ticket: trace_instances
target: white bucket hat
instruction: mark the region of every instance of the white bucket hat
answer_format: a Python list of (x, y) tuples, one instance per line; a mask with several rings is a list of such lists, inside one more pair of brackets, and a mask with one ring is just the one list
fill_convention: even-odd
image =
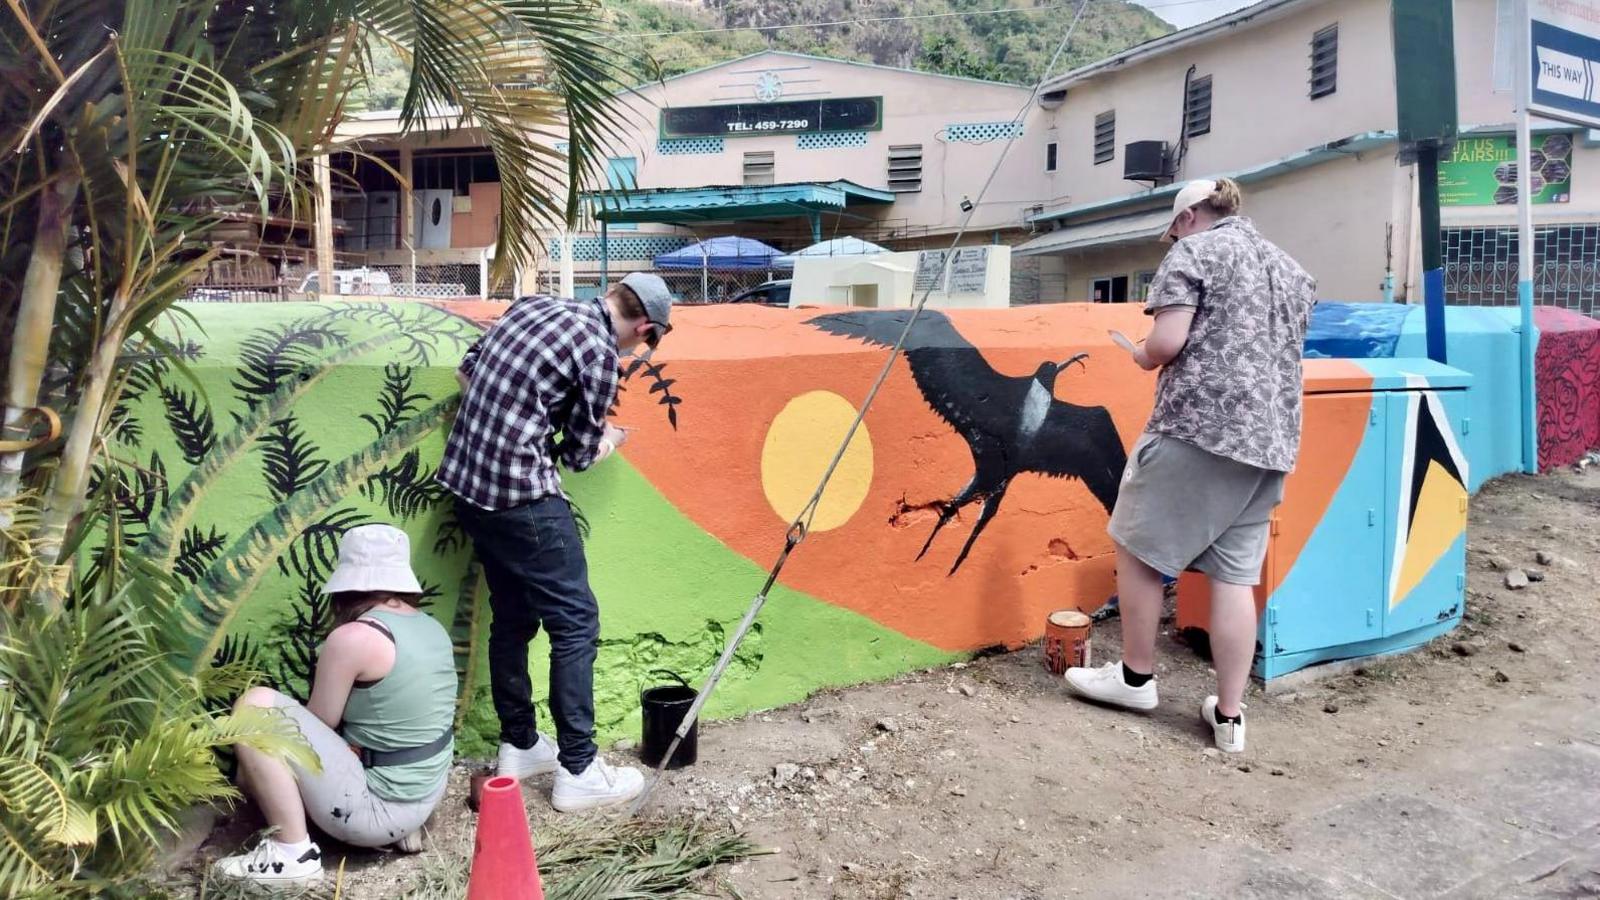
[(1213, 179), (1191, 181), (1182, 187), (1174, 199), (1172, 218), (1167, 231), (1163, 233), (1162, 240), (1170, 242), (1174, 240), (1170, 230), (1179, 215), (1205, 201), (1217, 190), (1218, 182)]
[(397, 593), (422, 593), (423, 589), (411, 568), (408, 536), (398, 528), (383, 524), (371, 524), (354, 527), (345, 532), (340, 542), (338, 564), (322, 589), (325, 594), (349, 592), (385, 591)]

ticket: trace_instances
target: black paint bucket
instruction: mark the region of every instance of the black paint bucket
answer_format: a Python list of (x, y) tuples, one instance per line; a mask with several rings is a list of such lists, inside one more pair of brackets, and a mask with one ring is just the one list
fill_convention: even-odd
[[(665, 756), (682, 721), (697, 697), (697, 692), (680, 676), (670, 671), (660, 670), (652, 674), (667, 674), (679, 683), (648, 688), (640, 693), (642, 716), (642, 737), (639, 755), (646, 766), (656, 767)], [(697, 760), (697, 737), (698, 721), (690, 729), (678, 747), (668, 768), (673, 769), (691, 765)]]

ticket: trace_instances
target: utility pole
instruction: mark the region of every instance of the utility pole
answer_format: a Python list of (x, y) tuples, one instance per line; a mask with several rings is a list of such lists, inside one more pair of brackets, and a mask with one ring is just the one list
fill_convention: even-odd
[(1446, 324), (1438, 179), (1440, 156), (1452, 150), (1457, 134), (1457, 98), (1455, 76), (1452, 0), (1397, 0), (1391, 5), (1401, 163), (1418, 166), (1419, 186), (1419, 216), (1428, 358), (1441, 363), (1447, 362)]

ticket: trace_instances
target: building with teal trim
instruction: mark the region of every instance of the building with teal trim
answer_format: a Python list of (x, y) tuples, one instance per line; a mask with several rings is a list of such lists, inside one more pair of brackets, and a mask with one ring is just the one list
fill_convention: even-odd
[[(597, 291), (602, 274), (649, 267), (651, 258), (708, 237), (735, 234), (760, 240), (784, 252), (848, 234), (898, 251), (946, 246), (971, 208), (968, 244), (1017, 243), (1028, 237), (1027, 210), (1039, 203), (1045, 165), (1040, 142), (1030, 142), (1026, 118), (1038, 116), (1025, 87), (785, 52), (762, 52), (635, 88), (619, 96), (632, 130), (613, 137), (613, 152), (590, 175), (584, 222), (574, 232), (537, 235), (543, 262), (514, 285), (485, 285), (486, 294), (559, 289), (563, 265), (569, 264), (575, 294)], [(389, 172), (351, 158), (356, 189), (334, 199), (341, 249), (382, 267), (416, 265), (460, 266), (484, 258), (498, 210), (498, 175), (480, 137), (471, 126), (427, 145), (399, 137), (395, 113), (354, 116), (341, 132), (418, 180), (415, 195), (401, 198)], [(712, 300), (770, 274), (756, 271), (711, 284)], [(986, 197), (979, 198), (984, 180), (1005, 155), (1005, 163)], [(697, 273), (680, 286), (685, 299), (700, 299)], [(565, 152), (565, 143), (551, 140), (553, 150)]]

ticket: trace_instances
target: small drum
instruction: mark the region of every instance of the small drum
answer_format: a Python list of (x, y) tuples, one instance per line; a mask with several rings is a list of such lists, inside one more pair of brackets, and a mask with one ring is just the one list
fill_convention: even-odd
[(1060, 676), (1070, 667), (1089, 667), (1091, 656), (1090, 637), (1092, 622), (1089, 616), (1075, 609), (1055, 611), (1048, 617), (1045, 629), (1043, 645), (1045, 666), (1053, 675)]

